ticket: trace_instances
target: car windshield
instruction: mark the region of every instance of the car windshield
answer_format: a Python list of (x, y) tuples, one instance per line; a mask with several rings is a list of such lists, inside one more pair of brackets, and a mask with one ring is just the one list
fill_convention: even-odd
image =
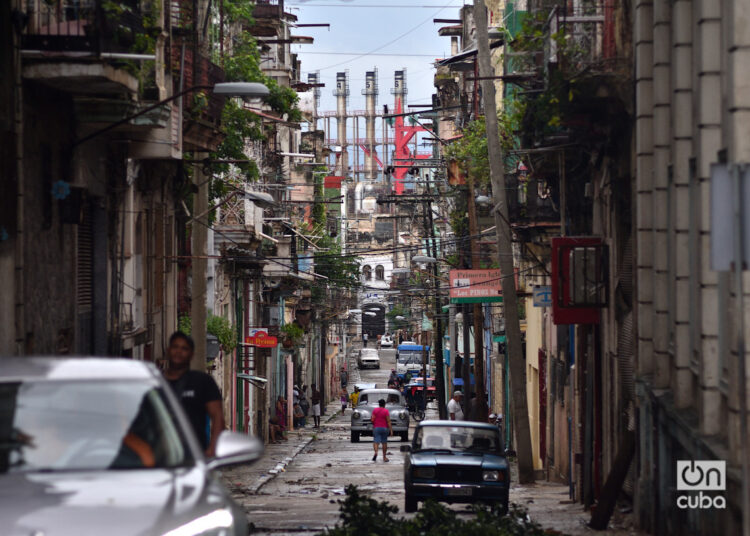
[(361, 352), (361, 356), (364, 357), (376, 357), (379, 355), (378, 354), (377, 350), (371, 349), (372, 350), (367, 350), (363, 349)]
[(0, 473), (15, 472), (166, 468), (188, 465), (192, 460), (164, 394), (155, 384), (141, 381), (38, 381), (26, 382), (0, 383)]
[(379, 392), (370, 392), (368, 393), (362, 393), (358, 400), (358, 405), (376, 405), (380, 399), (386, 399), (386, 405), (401, 405), (401, 396), (395, 393)]
[(424, 426), (417, 429), (414, 439), (415, 450), (446, 450), (454, 452), (478, 452), (495, 453), (499, 452), (499, 434), (496, 430), (463, 426)]

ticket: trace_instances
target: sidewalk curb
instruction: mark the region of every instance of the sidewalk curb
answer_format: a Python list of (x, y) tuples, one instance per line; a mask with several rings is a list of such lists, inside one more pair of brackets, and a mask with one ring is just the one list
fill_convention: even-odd
[(246, 488), (246, 492), (250, 494), (257, 494), (263, 486), (274, 479), (279, 473), (284, 472), (287, 465), (313, 441), (313, 437), (309, 435), (301, 444), (296, 447), (292, 453), (281, 461), (272, 469), (260, 477), (258, 479), (252, 486)]
[[(275, 465), (275, 467), (259, 477), (256, 482), (245, 490), (247, 494), (257, 494), (263, 486), (277, 477), (280, 473), (284, 472), (286, 467), (314, 440), (314, 436), (311, 435), (307, 437), (293, 450), (291, 454)], [(340, 410), (336, 411), (327, 418), (324, 425), (331, 421), (340, 414)]]

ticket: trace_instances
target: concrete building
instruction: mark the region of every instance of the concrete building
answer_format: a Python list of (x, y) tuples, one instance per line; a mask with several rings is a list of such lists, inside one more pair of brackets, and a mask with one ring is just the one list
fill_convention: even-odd
[[(639, 443), (637, 454), (638, 476), (637, 511), (641, 525), (655, 532), (715, 534), (740, 533), (742, 515), (750, 515), (741, 501), (742, 480), (738, 471), (749, 440), (741, 435), (740, 384), (747, 379), (738, 374), (738, 305), (731, 273), (714, 270), (711, 261), (712, 222), (711, 203), (711, 164), (737, 164), (750, 162), (748, 103), (750, 72), (747, 51), (750, 40), (746, 2), (675, 1), (634, 1), (633, 18), (636, 83), (635, 120), (637, 300), (636, 304)], [(683, 459), (715, 459), (727, 461), (726, 509), (684, 513), (675, 508), (676, 461)], [(744, 315), (740, 329), (748, 336), (748, 323)], [(743, 276), (746, 293), (748, 279)]]

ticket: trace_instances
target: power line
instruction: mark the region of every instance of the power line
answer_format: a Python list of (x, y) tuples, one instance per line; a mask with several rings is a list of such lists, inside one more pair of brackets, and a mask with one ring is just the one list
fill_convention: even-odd
[(326, 7), (349, 8), (391, 8), (408, 9), (439, 8), (459, 8), (463, 6), (456, 4), (454, 5), (417, 5), (409, 6), (411, 5), (383, 4), (325, 4), (303, 3), (286, 3), (287, 6), (302, 7)]
[(304, 51), (303, 54), (335, 55), (348, 55), (355, 56), (359, 55), (360, 57), (365, 56), (383, 56), (406, 57), (426, 57), (437, 58), (441, 55), (425, 54), (415, 54), (393, 53), (383, 53), (361, 52), (346, 53), (346, 52), (318, 51)]
[[(447, 7), (443, 7), (421, 22), (407, 31), (382, 45), (368, 52), (349, 60), (324, 67), (318, 70), (325, 70), (347, 64), (377, 52), (401, 39), (414, 31), (418, 28), (425, 24), (445, 9)], [(449, 6), (453, 8), (458, 6)]]

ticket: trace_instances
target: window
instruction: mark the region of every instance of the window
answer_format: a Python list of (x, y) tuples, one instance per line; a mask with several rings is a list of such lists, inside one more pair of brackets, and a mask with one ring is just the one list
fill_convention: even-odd
[(378, 280), (384, 280), (384, 268), (382, 265), (378, 265), (375, 269), (375, 279)]
[(369, 265), (365, 265), (362, 269), (362, 273), (364, 281), (368, 281), (372, 280), (372, 270), (370, 266)]

